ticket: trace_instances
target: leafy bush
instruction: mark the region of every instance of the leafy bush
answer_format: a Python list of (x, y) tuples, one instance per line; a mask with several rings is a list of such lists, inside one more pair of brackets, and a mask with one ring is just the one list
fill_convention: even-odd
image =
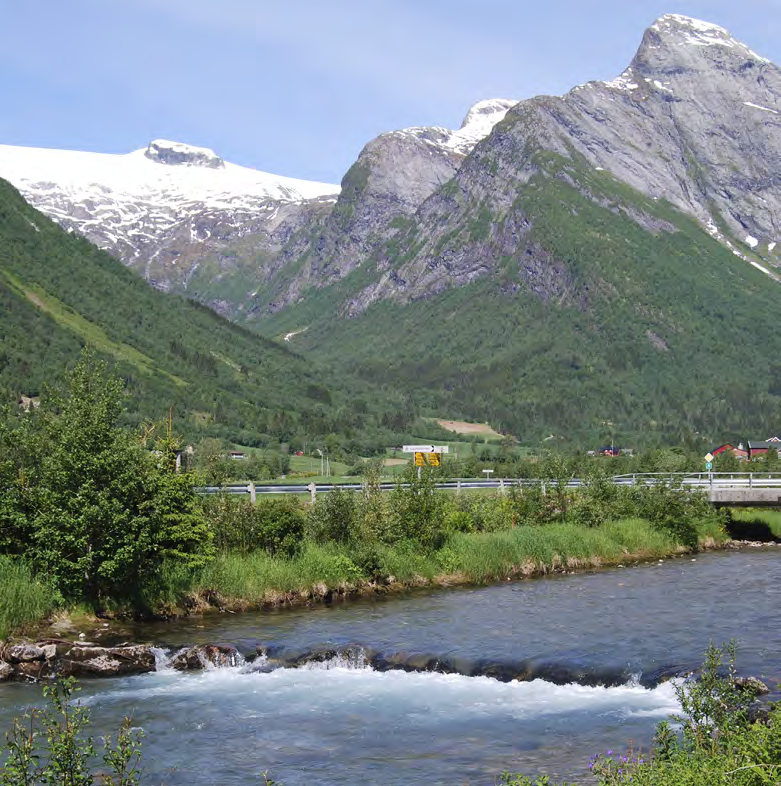
[(444, 510), (444, 494), (436, 489), (438, 477), (430, 468), (424, 467), (419, 479), (414, 467), (407, 470), (403, 478), (403, 483), (399, 483), (390, 495), (390, 512), (393, 522), (393, 528), (389, 533), (392, 542), (405, 539), (415, 541), (426, 548), (433, 549), (442, 545), (446, 535), (443, 518)]
[(680, 484), (670, 483), (660, 483), (653, 486), (630, 486), (628, 497), (635, 504), (636, 514), (648, 519), (655, 527), (669, 533), (680, 543), (690, 549), (696, 549), (698, 545), (698, 534), (697, 523), (698, 519), (712, 517), (716, 515), (707, 502), (703, 494), (683, 488)]
[(97, 751), (92, 737), (83, 733), (90, 722), (89, 709), (72, 702), (73, 694), (78, 691), (73, 678), (57, 680), (53, 685), (44, 685), (43, 693), (49, 704), (42, 708), (32, 708), (20, 718), (15, 718), (11, 729), (6, 736), (6, 745), (0, 752), (0, 785), (5, 786), (92, 786), (95, 782), (108, 786), (136, 786), (140, 781), (141, 740), (144, 733), (132, 730), (130, 718), (126, 718), (117, 733), (115, 741), (108, 737), (103, 738), (103, 752), (100, 758), (101, 766), (96, 768)]
[(203, 509), (214, 537), (215, 546), (222, 551), (236, 551), (245, 555), (262, 549), (273, 555), (291, 556), (299, 547), (304, 535), (306, 516), (300, 502), (293, 498), (269, 499), (263, 498), (254, 503), (246, 499), (237, 499), (225, 493), (205, 498), (202, 503)]
[(187, 473), (175, 472), (176, 443), (169, 431), (150, 453), (136, 436), (116, 425), (122, 411), (122, 386), (120, 380), (107, 376), (106, 364), (96, 360), (91, 351), (86, 349), (70, 376), (66, 394), (49, 392), (38, 409), (30, 410), (15, 429), (0, 421), (0, 453), (5, 455), (2, 481), (7, 492), (0, 514), (0, 552), (23, 556), (34, 570), (51, 578), (62, 597), (70, 601), (86, 600), (101, 607), (110, 600), (137, 601), (141, 588), (155, 578), (163, 562), (178, 562), (191, 568), (203, 567), (211, 556), (211, 537), (193, 491), (194, 479)]
[(630, 782), (638, 786), (720, 786), (727, 783), (737, 786), (767, 786), (778, 783), (781, 775), (781, 703), (772, 707), (766, 722), (752, 722), (747, 711), (754, 695), (736, 682), (734, 643), (720, 648), (710, 645), (699, 677), (675, 686), (682, 713), (673, 717), (673, 721), (681, 726), (677, 735), (666, 721), (658, 724), (653, 751), (644, 757), (630, 750), (627, 754), (596, 755), (592, 760), (592, 768), (603, 786), (613, 786)]
[(318, 543), (334, 542), (339, 543), (348, 543), (356, 538), (357, 517), (356, 498), (353, 491), (345, 491), (337, 488), (330, 492), (320, 495), (308, 513), (306, 530), (308, 536)]

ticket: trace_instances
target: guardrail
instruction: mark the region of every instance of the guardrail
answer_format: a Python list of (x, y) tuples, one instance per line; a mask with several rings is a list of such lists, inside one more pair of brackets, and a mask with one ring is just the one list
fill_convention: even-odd
[[(781, 488), (781, 474), (767, 473), (635, 473), (615, 476), (610, 479), (614, 484), (623, 486), (637, 485), (676, 484), (693, 488), (712, 489)], [(362, 483), (326, 484), (265, 484), (245, 483), (220, 486), (207, 486), (195, 489), (201, 494), (249, 495), (254, 502), (258, 494), (287, 494), (326, 493), (336, 489), (357, 491), (363, 488)], [(579, 488), (589, 482), (580, 478), (573, 478), (563, 482), (552, 479), (526, 478), (500, 478), (488, 480), (476, 478), (457, 478), (435, 484), (437, 488), (459, 491), (465, 489), (494, 489), (505, 490), (511, 487), (528, 487), (541, 486), (544, 491), (551, 487)], [(385, 482), (379, 485), (380, 490), (389, 491), (400, 485), (405, 488), (408, 484)]]

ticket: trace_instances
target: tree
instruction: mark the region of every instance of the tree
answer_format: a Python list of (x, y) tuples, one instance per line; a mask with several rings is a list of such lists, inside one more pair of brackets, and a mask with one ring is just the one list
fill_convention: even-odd
[(23, 555), (35, 570), (52, 578), (64, 600), (85, 600), (101, 608), (110, 600), (139, 602), (146, 588), (154, 584), (164, 563), (169, 562), (192, 569), (206, 564), (211, 555), (210, 533), (193, 491), (194, 480), (189, 473), (178, 474), (175, 467), (176, 443), (169, 428), (152, 453), (145, 449), (136, 435), (116, 425), (122, 411), (122, 382), (107, 373), (107, 366), (87, 348), (69, 376), (66, 392), (48, 391), (39, 409), (25, 414), (19, 427), (0, 429), (0, 452), (8, 456), (0, 475), (11, 501), (0, 512), (0, 550)]

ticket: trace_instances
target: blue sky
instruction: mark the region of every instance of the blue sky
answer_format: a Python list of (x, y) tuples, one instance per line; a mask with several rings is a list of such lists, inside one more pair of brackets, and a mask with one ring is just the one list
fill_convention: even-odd
[(289, 176), (337, 183), (367, 141), (383, 131), (414, 125), (458, 126), (471, 103), (487, 97), (523, 98), (542, 93), (559, 94), (586, 80), (614, 78), (629, 63), (647, 26), (663, 13), (681, 13), (721, 24), (759, 53), (781, 64), (781, 0), (551, 0), (533, 3), (522, 0), (398, 0), (372, 3), (363, 0), (97, 0), (40, 0), (7, 4), (0, 33), (0, 82), (3, 110), (0, 114), (0, 143), (126, 153), (160, 137), (210, 147), (229, 161)]

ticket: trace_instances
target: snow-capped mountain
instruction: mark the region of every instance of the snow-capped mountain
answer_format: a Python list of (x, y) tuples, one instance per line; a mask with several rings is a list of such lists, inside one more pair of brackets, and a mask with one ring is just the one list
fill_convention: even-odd
[[(210, 149), (157, 139), (141, 150), (117, 155), (0, 145), (0, 175), (15, 185), (29, 202), (70, 231), (77, 231), (142, 274), (152, 284), (164, 290), (186, 290), (199, 270), (201, 278), (192, 294), (197, 296), (248, 262), (269, 258), (271, 266), (257, 271), (259, 277), (272, 271), (277, 253), (297, 231), (323, 219), (323, 213), (339, 198), (340, 186), (281, 177), (228, 163)], [(371, 160), (380, 162), (373, 170), (369, 191), (390, 209), (388, 216), (410, 213), (441, 184), (451, 177), (470, 150), (502, 119), (515, 102), (496, 98), (472, 106), (460, 129), (416, 127), (381, 135), (365, 148), (356, 166), (371, 166)], [(218, 296), (205, 298), (217, 309), (229, 313)], [(346, 254), (345, 269), (350, 269), (351, 253)]]
[(272, 218), (282, 206), (299, 205), (309, 200), (334, 200), (339, 192), (339, 186), (277, 176), (226, 162), (209, 149), (157, 139), (141, 150), (119, 155), (0, 145), (0, 175), (15, 185), (30, 203), (70, 230), (77, 231), (139, 271), (161, 288), (171, 288), (187, 271), (166, 271), (167, 266), (175, 267), (186, 246), (201, 245), (209, 249), (211, 237), (226, 239), (260, 218)]

